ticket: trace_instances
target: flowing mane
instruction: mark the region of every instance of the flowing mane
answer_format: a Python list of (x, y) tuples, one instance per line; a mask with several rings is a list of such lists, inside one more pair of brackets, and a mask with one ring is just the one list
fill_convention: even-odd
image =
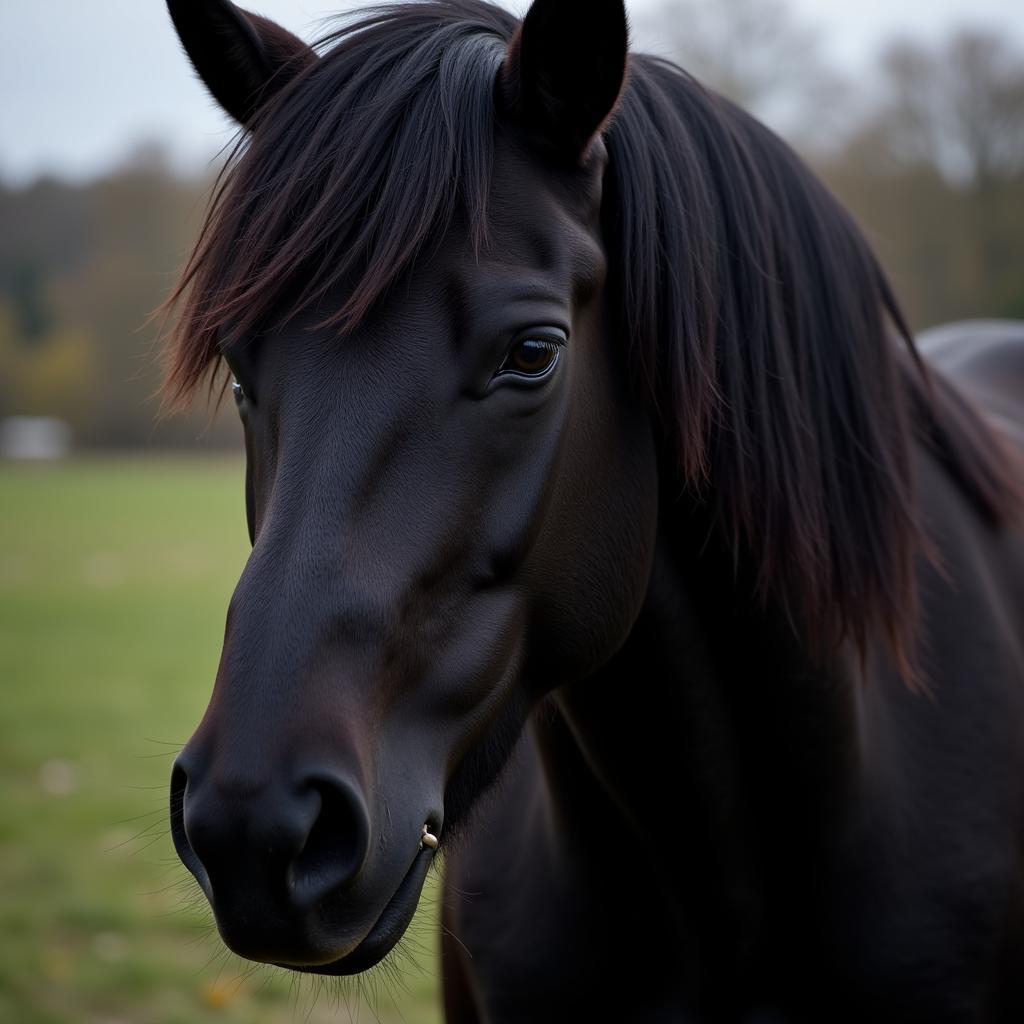
[[(636, 380), (656, 412), (685, 489), (710, 505), (737, 559), (750, 559), (762, 597), (779, 602), (800, 631), (816, 644), (833, 645), (847, 635), (861, 645), (880, 627), (908, 676), (915, 603), (913, 560), (921, 545), (913, 471), (914, 442), (926, 443), (988, 520), (998, 523), (1017, 513), (1019, 499), (999, 445), (973, 409), (922, 364), (884, 274), (849, 215), (785, 144), (759, 123), (667, 62), (635, 54), (616, 115), (605, 133), (609, 158), (603, 213), (611, 295)], [(302, 68), (259, 113), (220, 181), (200, 240), (171, 303), (182, 306), (171, 344), (166, 395), (178, 402), (215, 374), (226, 333), (248, 336), (309, 310), (344, 334), (461, 218), (471, 226), (471, 244), (484, 248), (496, 117), (495, 76), (519, 23), (511, 14), (479, 0), (432, 0), (384, 7), (343, 25), (321, 42), (322, 59)], [(338, 293), (347, 296), (339, 309), (326, 305)]]

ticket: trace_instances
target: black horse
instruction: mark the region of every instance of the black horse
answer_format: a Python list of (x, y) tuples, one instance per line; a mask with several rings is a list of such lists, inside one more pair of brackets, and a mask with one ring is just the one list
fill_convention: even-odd
[(665, 62), (628, 53), (622, 0), (536, 0), (523, 22), (480, 0), (434, 0), (385, 7), (344, 25), (317, 50), (224, 0), (168, 0), (189, 57), (214, 96), (246, 128), (178, 292), (167, 395), (180, 401), (228, 366), (247, 441), (247, 515), (254, 548), (232, 599), (212, 703), (172, 773), (171, 817), (177, 850), (211, 901), (223, 940), (242, 956), (327, 975), (358, 973), (383, 959), (406, 929), (435, 852), (446, 853), (444, 984), (449, 1021), (1007, 1022), (1024, 1020), (1024, 569), (1020, 453), (1024, 415), (1024, 326), (937, 339), (935, 366), (916, 350), (885, 278), (851, 219), (790, 150), (759, 123)]

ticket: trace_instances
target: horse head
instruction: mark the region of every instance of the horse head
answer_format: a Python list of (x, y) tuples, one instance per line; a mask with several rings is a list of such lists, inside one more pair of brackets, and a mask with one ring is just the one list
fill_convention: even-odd
[[(520, 27), (499, 9), (456, 2), (398, 6), (341, 31), (323, 57), (279, 27), (225, 2), (170, 1), (171, 14), (193, 65), (215, 98), (245, 127), (242, 149), (185, 279), (190, 287), (171, 384), (185, 390), (214, 365), (226, 364), (245, 433), (251, 553), (231, 600), (213, 699), (172, 772), (172, 823), (177, 852), (205, 891), (226, 944), (248, 958), (326, 973), (350, 974), (373, 965), (394, 946), (412, 917), (430, 862), (497, 776), (531, 710), (555, 686), (593, 673), (623, 644), (643, 601), (654, 550), (658, 498), (656, 446), (647, 409), (637, 401), (609, 307), (602, 199), (607, 155), (601, 130), (615, 108), (626, 70), (627, 34), (622, 0), (537, 0)], [(423, 24), (448, 18), (448, 30), (424, 34)]]

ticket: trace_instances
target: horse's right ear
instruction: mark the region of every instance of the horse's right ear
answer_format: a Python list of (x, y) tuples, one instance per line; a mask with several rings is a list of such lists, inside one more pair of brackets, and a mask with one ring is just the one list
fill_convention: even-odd
[(585, 157), (590, 145), (614, 111), (625, 80), (628, 55), (628, 27), (624, 0), (534, 0), (507, 52), (498, 78), (498, 101), (502, 108), (524, 129), (533, 142), (562, 160), (576, 162)]
[(243, 125), (248, 125), (258, 109), (286, 83), (317, 59), (315, 51), (294, 35), (268, 19), (243, 11), (228, 0), (167, 0), (169, 11), (180, 40), (195, 70), (212, 95), (228, 114)]

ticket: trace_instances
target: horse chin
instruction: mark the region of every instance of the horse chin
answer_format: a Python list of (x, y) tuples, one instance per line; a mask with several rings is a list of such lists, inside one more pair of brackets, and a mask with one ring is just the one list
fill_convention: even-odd
[(405, 933), (415, 913), (434, 851), (426, 847), (421, 849), (396, 891), (367, 934), (352, 950), (341, 957), (322, 964), (308, 964), (280, 962), (274, 964), (296, 972), (335, 976), (346, 976), (358, 974), (375, 966), (391, 952)]

